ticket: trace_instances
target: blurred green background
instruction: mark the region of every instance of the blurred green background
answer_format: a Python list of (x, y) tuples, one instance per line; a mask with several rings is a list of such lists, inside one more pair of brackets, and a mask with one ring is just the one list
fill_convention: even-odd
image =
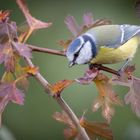
[[(112, 20), (114, 24), (140, 24), (140, 19), (136, 18), (134, 7), (135, 0), (87, 0), (83, 1), (79, 0), (34, 0), (26, 0), (32, 15), (44, 21), (49, 21), (53, 22), (53, 26), (48, 29), (38, 31), (33, 34), (27, 42), (41, 47), (46, 47), (54, 49), (61, 49), (61, 47), (56, 43), (60, 40), (69, 38), (71, 35), (64, 23), (65, 17), (70, 14), (75, 16), (79, 23), (82, 21), (82, 15), (86, 12), (92, 12), (95, 19), (104, 18), (108, 18)], [(3, 124), (7, 127), (0, 130), (1, 135), (8, 135), (9, 131), (12, 133), (16, 140), (64, 140), (63, 131), (64, 125), (56, 121), (52, 117), (53, 113), (57, 111), (61, 111), (61, 109), (56, 102), (52, 98), (45, 94), (39, 83), (33, 79), (30, 79), (30, 84), (29, 89), (26, 93), (26, 98), (24, 106), (19, 106), (15, 104), (10, 103), (6, 109), (3, 115)], [(67, 60), (63, 57), (40, 53), (33, 53), (33, 62), (38, 65), (42, 74), (52, 83), (54, 83), (59, 80), (66, 79), (73, 79), (82, 76), (87, 66), (77, 66), (72, 68), (68, 68)], [(97, 92), (94, 85), (80, 86), (82, 85), (74, 84), (68, 88), (63, 92), (63, 96), (67, 103), (69, 104), (76, 114), (76, 115), (80, 117), (85, 109), (89, 109), (88, 110), (85, 117), (90, 120), (100, 121), (103, 120), (100, 110), (96, 113), (92, 113), (91, 108), (93, 100), (97, 95)], [(113, 132), (115, 140), (140, 140), (140, 118), (136, 117), (134, 113), (131, 111), (130, 106), (125, 106), (123, 107), (116, 107), (116, 112), (112, 120), (111, 125)], [(17, 22), (18, 26), (25, 22), (25, 20), (21, 12), (15, 2), (15, 0), (0, 0), (0, 10), (12, 10), (11, 19)], [(138, 61), (140, 58), (140, 49), (139, 49), (133, 61), (137, 69), (135, 74), (140, 77), (140, 62)], [(128, 89), (121, 87), (116, 87), (116, 90), (121, 98), (123, 98)], [(5, 136), (0, 138), (0, 140), (13, 140)], [(119, 68), (120, 64), (116, 65), (110, 65), (110, 67)]]

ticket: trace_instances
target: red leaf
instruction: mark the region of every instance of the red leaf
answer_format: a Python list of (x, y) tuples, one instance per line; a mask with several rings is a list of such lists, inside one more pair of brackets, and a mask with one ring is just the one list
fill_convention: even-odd
[(15, 42), (11, 42), (13, 43), (13, 45), (20, 56), (27, 58), (31, 58), (32, 57), (31, 50), (28, 46), (22, 43)]
[(66, 25), (69, 30), (74, 36), (74, 37), (78, 36), (78, 35), (83, 33), (89, 29), (97, 26), (111, 24), (111, 21), (106, 19), (102, 19), (94, 21), (93, 18), (92, 13), (87, 13), (83, 15), (83, 23), (80, 25), (78, 25), (78, 24), (74, 17), (72, 16), (67, 16), (64, 22), (65, 22)]
[(61, 80), (63, 81), (58, 81), (58, 82), (50, 86), (50, 89), (54, 95), (55, 97), (55, 95), (59, 96), (60, 94), (64, 89), (65, 88), (67, 87), (75, 81), (71, 80)]
[(24, 15), (27, 21), (27, 22), (32, 30), (42, 29), (43, 28), (48, 28), (51, 24), (52, 26), (52, 23), (44, 22), (41, 21), (33, 17), (32, 16), (29, 11), (28, 7), (26, 5), (24, 0), (16, 0), (16, 1)]
[(80, 33), (82, 29), (81, 28), (78, 24), (73, 16), (70, 15), (66, 17), (65, 22), (65, 23), (70, 31), (74, 36), (76, 36)]
[(9, 44), (5, 44), (3, 47), (2, 53), (1, 51), (0, 54), (2, 55), (2, 59), (4, 63), (6, 70), (7, 71), (12, 71), (12, 73), (15, 69), (15, 58), (13, 50), (10, 44), (8, 43)]
[(135, 66), (128, 66), (125, 70), (121, 75), (121, 77), (113, 77), (112, 79), (112, 83), (118, 85), (126, 86), (129, 87), (129, 92), (125, 95), (125, 99), (124, 99), (126, 104), (131, 104), (131, 107), (134, 112), (135, 112), (138, 117), (140, 117), (140, 79), (133, 76), (132, 73), (134, 72), (135, 68)]
[(1, 44), (8, 43), (9, 40), (15, 40), (13, 39), (17, 38), (17, 27), (15, 22), (10, 22), (9, 20), (5, 20), (7, 21), (0, 22), (0, 42)]
[(129, 83), (131, 83), (129, 92), (125, 95), (125, 103), (127, 104), (131, 104), (131, 107), (134, 112), (135, 112), (138, 117), (140, 117), (140, 79), (136, 78), (137, 77), (132, 77), (131, 82)]
[(2, 113), (4, 110), (6, 106), (9, 102), (10, 101), (11, 101), (17, 104), (22, 105), (24, 104), (24, 95), (22, 91), (17, 88), (16, 87), (14, 83), (1, 83), (0, 86), (0, 118), (2, 114)]
[(93, 71), (93, 70), (88, 69), (85, 73), (83, 77), (76, 79), (74, 80), (77, 82), (81, 84), (91, 84), (89, 83), (93, 82), (94, 78), (96, 77), (99, 72), (98, 70)]
[(0, 97), (2, 101), (3, 97), (8, 96), (9, 97), (8, 100), (18, 104), (21, 105), (23, 105), (24, 101), (24, 95), (22, 91), (17, 88), (16, 88), (15, 84), (11, 83), (4, 83), (0, 84)]

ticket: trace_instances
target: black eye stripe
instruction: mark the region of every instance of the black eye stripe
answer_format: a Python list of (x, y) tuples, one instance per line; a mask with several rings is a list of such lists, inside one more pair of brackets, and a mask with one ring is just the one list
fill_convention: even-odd
[(84, 46), (85, 43), (83, 43), (81, 47), (74, 55), (73, 63), (74, 62), (75, 62), (77, 58), (78, 57), (81, 50)]

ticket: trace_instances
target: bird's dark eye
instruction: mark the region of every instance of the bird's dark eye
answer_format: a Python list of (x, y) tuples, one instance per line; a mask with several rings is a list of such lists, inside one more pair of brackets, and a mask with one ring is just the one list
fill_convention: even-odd
[(78, 52), (74, 54), (74, 57), (77, 58), (79, 54), (79, 52)]

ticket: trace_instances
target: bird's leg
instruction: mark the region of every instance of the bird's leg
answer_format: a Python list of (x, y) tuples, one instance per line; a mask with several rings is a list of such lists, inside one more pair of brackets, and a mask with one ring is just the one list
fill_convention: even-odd
[(99, 70), (102, 70), (116, 75), (119, 76), (120, 76), (120, 73), (117, 71), (108, 67), (104, 66), (100, 64), (90, 64), (89, 67), (89, 69), (93, 70), (91, 69), (96, 68)]
[(120, 73), (124, 71), (124, 70), (128, 65), (131, 60), (129, 57), (127, 60), (126, 58), (126, 60), (122, 66), (118, 71), (118, 73)]

